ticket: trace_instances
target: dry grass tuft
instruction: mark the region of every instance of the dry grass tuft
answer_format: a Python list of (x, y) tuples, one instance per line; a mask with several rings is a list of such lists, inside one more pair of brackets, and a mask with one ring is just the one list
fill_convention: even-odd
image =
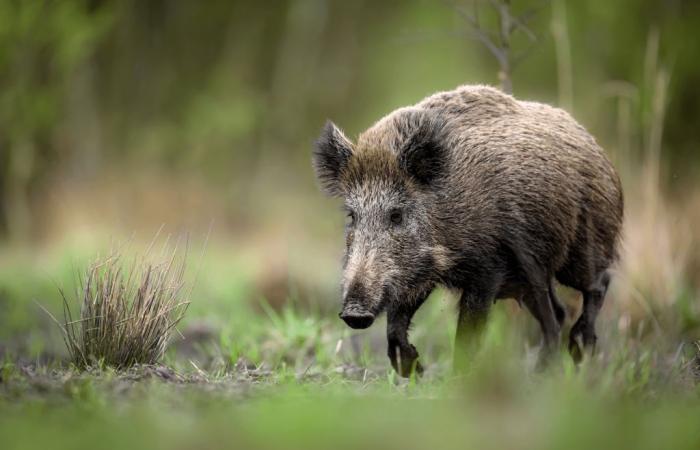
[(83, 369), (96, 364), (102, 364), (121, 369), (130, 367), (136, 364), (154, 364), (164, 355), (170, 335), (183, 317), (189, 303), (184, 288), (184, 277), (186, 253), (179, 255), (176, 247), (171, 253), (160, 255), (159, 262), (153, 263), (148, 251), (143, 255), (134, 257), (130, 265), (125, 266), (120, 251), (113, 251), (107, 258), (99, 258), (89, 266), (80, 283), (77, 295), (80, 305), (79, 318), (75, 318), (66, 295), (62, 290), (64, 321), (60, 323), (66, 345), (74, 364)]

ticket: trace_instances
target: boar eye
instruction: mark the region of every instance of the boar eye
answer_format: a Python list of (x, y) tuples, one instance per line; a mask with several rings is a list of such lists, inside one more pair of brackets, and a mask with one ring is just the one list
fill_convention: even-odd
[(403, 216), (402, 211), (398, 209), (395, 209), (390, 212), (390, 220), (393, 225), (399, 225), (401, 224), (403, 220)]
[(346, 220), (346, 224), (349, 226), (351, 226), (355, 224), (356, 217), (354, 212), (352, 211), (347, 211)]

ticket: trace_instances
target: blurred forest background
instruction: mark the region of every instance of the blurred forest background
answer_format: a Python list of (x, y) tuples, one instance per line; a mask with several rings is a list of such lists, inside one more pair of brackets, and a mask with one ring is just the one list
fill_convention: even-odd
[[(331, 118), (353, 136), (393, 109), (416, 102), (432, 93), (466, 83), (499, 85), (499, 63), (479, 37), (484, 31), (500, 44), (498, 15), (490, 1), (386, 0), (165, 1), (161, 0), (0, 0), (0, 307), (11, 312), (16, 291), (29, 292), (24, 297), (46, 299), (54, 288), (49, 281), (46, 291), (33, 291), (32, 279), (56, 277), (69, 257), (108, 247), (109, 238), (149, 240), (163, 223), (170, 232), (190, 231), (197, 245), (213, 223), (208, 252), (219, 257), (202, 284), (231, 285), (230, 278), (245, 273), (247, 292), (256, 292), (274, 303), (295, 292), (336, 309), (343, 218), (335, 202), (318, 193), (310, 164), (311, 145), (325, 120)], [(627, 192), (625, 254), (616, 301), (632, 314), (674, 303), (686, 312), (684, 330), (696, 327), (700, 262), (696, 224), (700, 221), (700, 190), (697, 133), (700, 128), (700, 3), (692, 0), (543, 1), (513, 0), (510, 5), (517, 22), (509, 39), (514, 95), (563, 106), (594, 134), (619, 167)], [(205, 294), (224, 302), (244, 292), (226, 287)]]

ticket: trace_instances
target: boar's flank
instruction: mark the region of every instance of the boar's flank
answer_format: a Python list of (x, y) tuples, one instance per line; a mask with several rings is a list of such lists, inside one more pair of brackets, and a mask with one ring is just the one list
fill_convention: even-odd
[(388, 355), (393, 366), (402, 376), (421, 369), (416, 349), (408, 342), (408, 330), (412, 316), (437, 284), (461, 290), (455, 363), (464, 364), (492, 303), (499, 298), (513, 298), (524, 304), (541, 326), (544, 339), (543, 358), (557, 348), (565, 310), (555, 296), (554, 280), (583, 292), (583, 311), (571, 330), (568, 344), (573, 357), (578, 361), (585, 350), (593, 350), (596, 340), (594, 325), (610, 280), (609, 267), (614, 264), (623, 215), (623, 200), (619, 178), (607, 157), (591, 136), (564, 111), (543, 104), (522, 101), (486, 86), (463, 86), (453, 91), (438, 93), (413, 106), (398, 109), (377, 122), (353, 143), (331, 122), (327, 123), (316, 145), (312, 160), (322, 189), (330, 195), (342, 198), (348, 216), (340, 317), (352, 328), (368, 328), (380, 312), (387, 310)]

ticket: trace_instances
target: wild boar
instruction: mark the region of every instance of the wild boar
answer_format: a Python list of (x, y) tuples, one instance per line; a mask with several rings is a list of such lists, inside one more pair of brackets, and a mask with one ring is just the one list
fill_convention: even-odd
[(494, 88), (483, 86), (462, 86), (453, 91), (437, 93), (412, 106), (401, 108), (380, 119), (353, 143), (329, 120), (317, 141), (312, 160), (321, 187), (327, 194), (342, 198), (347, 215), (341, 317), (352, 329), (368, 328), (382, 311), (387, 311), (388, 355), (394, 368), (403, 376), (422, 370), (415, 347), (408, 342), (408, 328), (414, 314), (437, 284), (460, 291), (456, 352), (477, 336), (495, 299), (513, 298), (525, 306), (539, 323), (543, 336), (542, 356), (558, 349), (565, 312), (554, 291), (555, 280), (583, 293), (582, 313), (569, 332), (569, 349), (576, 361), (596, 344), (595, 322), (610, 282), (610, 266), (615, 262), (623, 214), (623, 194), (616, 170), (592, 136), (565, 111), (543, 104), (518, 100)]

